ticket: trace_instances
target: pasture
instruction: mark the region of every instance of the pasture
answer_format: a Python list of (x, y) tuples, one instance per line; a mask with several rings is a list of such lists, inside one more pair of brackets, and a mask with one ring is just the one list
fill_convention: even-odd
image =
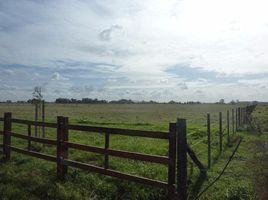
[[(221, 170), (234, 148), (236, 142), (235, 138), (238, 134), (245, 137), (235, 159), (232, 162), (223, 178), (205, 194), (200, 199), (232, 199), (242, 197), (246, 199), (256, 199), (256, 194), (254, 171), (249, 168), (256, 155), (256, 145), (253, 141), (268, 141), (267, 134), (259, 135), (240, 132), (232, 136), (233, 143), (227, 145), (227, 138), (224, 136), (224, 152), (219, 156), (218, 147), (218, 127), (219, 111), (223, 112), (223, 123), (225, 128), (226, 120), (226, 111), (236, 107), (232, 105), (206, 104), (196, 105), (159, 104), (46, 104), (46, 122), (56, 122), (56, 116), (64, 116), (69, 117), (69, 123), (107, 127), (126, 128), (141, 130), (168, 131), (170, 122), (175, 122), (177, 118), (187, 118), (188, 141), (204, 164), (207, 165), (206, 138), (206, 114), (211, 113), (212, 147), (212, 167), (206, 178), (200, 176), (198, 169), (194, 167), (189, 168), (190, 177), (189, 184), (190, 198), (195, 197)], [(12, 159), (7, 163), (1, 163), (0, 170), (0, 196), (9, 199), (166, 199), (167, 191), (150, 187), (131, 182), (70, 168), (65, 182), (56, 179), (55, 171), (56, 165), (52, 163), (12, 152)], [(115, 149), (167, 156), (168, 152), (168, 143), (157, 139), (153, 139), (113, 135), (110, 139), (110, 148)], [(110, 158), (110, 167), (116, 170), (163, 181), (167, 180), (167, 170), (165, 166), (115, 157)], [(4, 112), (12, 112), (12, 118), (34, 120), (34, 106), (29, 104), (0, 104), (0, 118)], [(78, 131), (69, 131), (69, 141), (100, 147), (104, 147), (104, 135), (99, 133), (86, 133)], [(99, 166), (103, 165), (104, 156), (99, 154), (70, 150), (69, 157), (74, 160), (86, 162)], [(267, 124), (264, 118), (268, 118), (267, 106), (258, 106), (254, 114), (266, 131)], [(49, 154), (56, 154), (56, 149), (50, 145), (43, 145), (36, 143), (32, 143), (32, 148), (39, 152)], [(22, 148), (27, 147), (27, 142), (14, 137), (11, 143)], [(27, 133), (27, 126), (16, 124), (11, 128), (16, 132)], [(56, 130), (51, 128), (46, 128), (46, 138), (56, 139)], [(262, 164), (257, 164), (263, 171)], [(0, 127), (2, 131), (2, 122)]]

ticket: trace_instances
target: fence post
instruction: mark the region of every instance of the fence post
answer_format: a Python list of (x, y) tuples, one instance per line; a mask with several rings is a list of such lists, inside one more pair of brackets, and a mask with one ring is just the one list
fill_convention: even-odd
[(236, 133), (238, 130), (238, 109), (236, 107), (236, 118), (235, 116), (236, 120)]
[(243, 127), (245, 123), (245, 107), (243, 107)]
[[(109, 133), (105, 133), (105, 149), (106, 151), (109, 147), (110, 134)], [(107, 169), (109, 168), (109, 155), (107, 154), (105, 154), (104, 168)]]
[(243, 126), (243, 108), (241, 108), (241, 130)]
[(170, 123), (169, 126), (169, 159), (168, 176), (168, 199), (170, 200), (174, 199), (175, 193), (175, 186), (176, 168), (176, 123)]
[(230, 122), (229, 117), (229, 110), (227, 110), (227, 144), (231, 143), (230, 142), (230, 127), (229, 120)]
[[(28, 136), (31, 136), (31, 126), (32, 125), (28, 124)], [(31, 148), (31, 141), (32, 140), (28, 139), (28, 150), (32, 149)]]
[(184, 200), (187, 199), (187, 146), (186, 127), (186, 119), (178, 119), (177, 122), (177, 168), (177, 188), (178, 196), (180, 200)]
[(58, 117), (57, 118), (57, 126), (58, 124), (57, 131), (57, 177), (61, 179), (65, 178), (64, 177), (67, 173), (67, 166), (64, 162), (64, 159), (68, 159), (68, 146), (63, 142), (67, 142), (68, 140), (68, 119), (69, 118), (60, 116)]
[[(42, 122), (45, 122), (45, 102), (43, 99), (42, 104)], [(45, 138), (45, 126), (42, 126), (42, 137)]]
[(5, 161), (9, 161), (10, 159), (10, 153), (11, 137), (11, 133), (10, 133), (12, 128), (12, 124), (11, 120), (12, 114), (9, 112), (5, 113), (4, 114), (4, 125), (3, 129), (4, 127), (3, 140), (3, 147), (4, 159)]
[(208, 169), (210, 169), (211, 165), (211, 137), (210, 122), (210, 113), (207, 113), (207, 136), (208, 152)]
[[(39, 121), (38, 120), (38, 106), (36, 101), (35, 103), (35, 122)], [(38, 129), (37, 125), (35, 125), (35, 137), (37, 137), (37, 131)]]
[(235, 130), (234, 123), (234, 109), (232, 109), (232, 134), (234, 135)]
[(219, 140), (220, 150), (220, 154), (222, 151), (222, 133), (223, 135), (222, 130), (222, 112), (219, 112)]
[(238, 111), (238, 128), (240, 131), (241, 121), (241, 108), (239, 106)]

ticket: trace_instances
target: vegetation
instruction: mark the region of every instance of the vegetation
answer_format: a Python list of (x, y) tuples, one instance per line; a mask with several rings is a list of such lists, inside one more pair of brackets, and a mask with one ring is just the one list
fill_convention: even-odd
[[(213, 165), (206, 178), (199, 176), (199, 170), (189, 162), (189, 173), (190, 177), (189, 184), (190, 198), (192, 199), (219, 174), (234, 149), (237, 134), (243, 137), (243, 141), (235, 157), (222, 178), (203, 195), (200, 199), (268, 199), (265, 193), (267, 189), (267, 146), (268, 106), (258, 106), (254, 114), (256, 121), (262, 128), (263, 134), (240, 132), (235, 134), (232, 138), (232, 143), (228, 147), (226, 135), (224, 137), (225, 146), (223, 154), (219, 157), (218, 146), (218, 112), (223, 111), (224, 126), (226, 122), (226, 110), (234, 108), (234, 105), (218, 104), (202, 104), (190, 105), (168, 104), (69, 104), (48, 104), (46, 108), (46, 121), (55, 122), (57, 116), (68, 116), (70, 123), (149, 130), (157, 130), (168, 131), (168, 123), (179, 118), (186, 118), (188, 129), (188, 141), (203, 163), (207, 164), (206, 141), (206, 113), (210, 111), (212, 124)], [(7, 163), (1, 162), (0, 169), (0, 196), (4, 199), (166, 199), (166, 191), (92, 173), (88, 173), (80, 170), (69, 168), (67, 179), (63, 181), (56, 180), (56, 164), (12, 152), (12, 160)], [(167, 155), (167, 142), (154, 139), (149, 139), (112, 135), (111, 140), (111, 148), (160, 155)], [(167, 177), (167, 168), (163, 166), (113, 157), (110, 165), (112, 169), (159, 180), (166, 181)], [(0, 104), (0, 117), (4, 112), (11, 111), (14, 118), (34, 120), (34, 107), (29, 104)], [(78, 131), (71, 131), (69, 137), (70, 141), (104, 147), (104, 135), (97, 133), (82, 133)], [(72, 150), (68, 156), (72, 159), (102, 166), (104, 159), (102, 155)], [(48, 145), (44, 146), (37, 144), (33, 144), (33, 148), (37, 151), (55, 155), (55, 147)], [(12, 144), (22, 148), (27, 147), (27, 142), (19, 139), (12, 138)], [(26, 133), (27, 127), (17, 124), (12, 127), (15, 132)], [(47, 138), (55, 138), (56, 134), (55, 129), (47, 128), (46, 133)], [(0, 130), (3, 125), (0, 121)]]

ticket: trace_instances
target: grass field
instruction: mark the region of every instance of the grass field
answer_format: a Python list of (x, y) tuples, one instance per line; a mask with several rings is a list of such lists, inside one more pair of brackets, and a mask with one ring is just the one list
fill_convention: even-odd
[[(267, 149), (258, 144), (267, 144), (268, 138), (266, 133), (259, 135), (242, 132), (238, 133), (233, 137), (234, 143), (228, 146), (224, 136), (224, 153), (219, 157), (218, 146), (218, 119), (219, 111), (223, 111), (223, 128), (226, 123), (226, 111), (236, 107), (229, 105), (218, 105), (214, 104), (194, 105), (142, 104), (118, 105), (114, 104), (100, 105), (95, 104), (83, 105), (46, 104), (46, 121), (56, 122), (56, 116), (64, 116), (69, 117), (69, 122), (73, 124), (79, 124), (99, 126), (127, 128), (145, 130), (155, 130), (168, 131), (169, 122), (175, 122), (177, 118), (186, 118), (188, 129), (188, 142), (193, 148), (203, 163), (207, 164), (206, 139), (206, 113), (210, 112), (212, 121), (213, 165), (206, 178), (200, 177), (198, 170), (194, 167), (189, 184), (190, 198), (196, 196), (214, 177), (218, 175), (234, 149), (235, 138), (238, 134), (245, 138), (235, 158), (224, 175), (201, 199), (256, 199), (263, 195), (266, 188), (262, 189), (254, 187), (258, 185), (266, 185), (262, 182), (268, 181), (259, 173), (267, 174), (263, 157), (267, 156)], [(56, 176), (56, 164), (16, 153), (12, 153), (11, 162), (0, 164), (0, 196), (4, 199), (166, 199), (166, 191), (145, 186), (117, 179), (69, 168), (67, 181), (57, 181)], [(157, 139), (151, 139), (112, 135), (111, 139), (110, 148), (159, 155), (168, 155), (168, 143)], [(133, 174), (163, 181), (167, 181), (167, 167), (159, 165), (119, 158), (111, 157), (110, 162), (110, 168)], [(0, 116), (2, 117), (4, 112), (12, 112), (12, 118), (34, 120), (34, 106), (29, 104), (0, 104)], [(78, 131), (71, 131), (69, 137), (70, 141), (104, 147), (104, 135), (97, 133), (82, 133)], [(102, 166), (104, 161), (104, 155), (71, 150), (69, 155), (71, 159), (97, 165)], [(267, 131), (268, 123), (268, 106), (258, 106), (257, 110), (253, 113), (264, 132)], [(56, 148), (48, 145), (44, 146), (34, 143), (34, 149), (40, 152), (55, 155)], [(27, 126), (15, 124), (12, 129), (16, 132), (27, 134)], [(12, 139), (12, 144), (23, 148), (27, 147), (27, 142), (19, 139)], [(46, 137), (51, 138), (56, 138), (56, 129), (46, 128)]]

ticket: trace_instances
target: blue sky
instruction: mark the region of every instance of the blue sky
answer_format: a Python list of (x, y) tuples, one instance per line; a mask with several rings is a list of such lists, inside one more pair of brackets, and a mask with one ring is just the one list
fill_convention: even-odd
[(198, 101), (215, 102), (222, 98), (228, 101), (235, 99), (268, 101), (268, 15), (266, 10), (268, 3), (264, 0), (201, 0), (171, 0), (163, 1), (159, 0), (135, 1), (128, 0), (100, 1), (73, 0), (57, 1), (10, 0), (0, 2), (0, 100), (22, 100), (31, 98), (34, 86), (42, 86), (45, 99), (51, 101), (58, 97), (79, 98), (87, 97), (111, 100), (124, 98), (136, 100), (145, 100), (168, 101), (172, 99), (178, 101)]

